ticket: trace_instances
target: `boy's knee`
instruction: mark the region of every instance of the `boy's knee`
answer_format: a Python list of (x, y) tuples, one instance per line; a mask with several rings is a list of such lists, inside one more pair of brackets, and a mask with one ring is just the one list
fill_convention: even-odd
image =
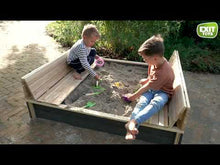
[(162, 99), (155, 99), (151, 100), (150, 104), (155, 107), (155, 108), (159, 110), (160, 109), (167, 103), (167, 101)]
[(141, 109), (146, 106), (147, 106), (147, 103), (145, 102), (140, 102), (140, 101), (136, 104), (135, 108)]
[(95, 60), (94, 57), (87, 57), (87, 59), (90, 65), (92, 65), (93, 64)]

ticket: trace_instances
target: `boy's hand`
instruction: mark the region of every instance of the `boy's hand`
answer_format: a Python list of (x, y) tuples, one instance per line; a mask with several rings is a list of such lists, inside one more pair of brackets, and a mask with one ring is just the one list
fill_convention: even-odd
[(127, 100), (134, 101), (136, 100), (136, 96), (134, 94), (128, 93), (123, 96), (125, 96), (129, 99)]
[(96, 60), (101, 57), (97, 55), (95, 57)]
[(93, 77), (97, 80), (100, 80), (100, 77), (97, 73), (95, 77)]

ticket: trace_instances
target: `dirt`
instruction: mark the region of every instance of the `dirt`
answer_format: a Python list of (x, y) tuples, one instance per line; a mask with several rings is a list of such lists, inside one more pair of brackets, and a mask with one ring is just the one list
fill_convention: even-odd
[[(137, 102), (128, 103), (124, 101), (121, 97), (123, 94), (130, 93), (134, 92), (140, 87), (139, 80), (147, 77), (147, 66), (138, 66), (122, 64), (115, 63), (111, 62), (107, 62), (103, 67), (97, 68), (95, 70), (101, 77), (102, 80), (99, 85), (102, 88), (100, 89), (95, 88), (96, 81), (93, 78), (89, 77), (84, 80), (65, 100), (64, 103), (70, 106), (83, 107), (89, 102), (97, 103), (93, 107), (89, 107), (89, 109), (113, 114), (123, 116), (130, 116), (133, 109)], [(95, 92), (99, 92), (96, 95)], [(94, 95), (89, 95), (93, 93)]]

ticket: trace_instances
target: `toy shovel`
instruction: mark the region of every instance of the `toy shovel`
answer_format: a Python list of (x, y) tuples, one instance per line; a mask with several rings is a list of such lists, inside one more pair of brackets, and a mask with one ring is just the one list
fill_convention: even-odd
[(89, 108), (95, 106), (97, 104), (94, 102), (87, 102), (87, 104), (82, 108)]

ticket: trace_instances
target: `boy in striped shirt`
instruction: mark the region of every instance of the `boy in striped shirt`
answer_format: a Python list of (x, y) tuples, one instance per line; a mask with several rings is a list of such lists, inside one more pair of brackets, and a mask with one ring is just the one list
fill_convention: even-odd
[(73, 77), (76, 79), (80, 80), (82, 79), (80, 73), (86, 70), (88, 70), (89, 74), (97, 80), (101, 79), (100, 78), (98, 74), (92, 69), (90, 65), (93, 64), (94, 60), (99, 58), (99, 57), (96, 53), (96, 52), (95, 48), (91, 48), (100, 37), (100, 35), (95, 25), (89, 24), (88, 24), (84, 26), (81, 36), (82, 36), (82, 39), (78, 40), (71, 48), (69, 53), (67, 56), (67, 64), (71, 66), (75, 70), (73, 74)]

